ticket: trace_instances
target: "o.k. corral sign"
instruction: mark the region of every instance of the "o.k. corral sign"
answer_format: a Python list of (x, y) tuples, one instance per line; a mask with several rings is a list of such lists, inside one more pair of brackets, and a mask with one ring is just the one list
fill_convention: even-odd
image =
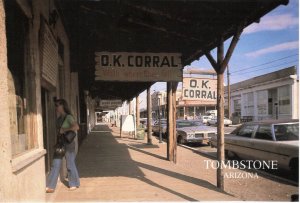
[(142, 53), (120, 52), (95, 52), (95, 59), (96, 63), (95, 70), (95, 81), (120, 81), (151, 82), (166, 81), (164, 82), (178, 81), (182, 81), (182, 73), (181, 54), (177, 53)]
[(188, 77), (183, 79), (182, 100), (186, 102), (186, 103), (194, 101), (198, 104), (209, 105), (217, 104), (217, 81), (216, 79), (202, 78), (192, 78)]

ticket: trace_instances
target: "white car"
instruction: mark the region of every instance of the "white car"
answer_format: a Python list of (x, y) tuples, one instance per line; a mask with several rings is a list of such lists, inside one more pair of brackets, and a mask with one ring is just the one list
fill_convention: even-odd
[[(271, 120), (269, 121), (258, 121), (245, 123), (230, 134), (224, 137), (225, 145), (225, 154), (228, 158), (235, 159), (269, 161), (274, 160), (279, 163), (277, 167), (292, 171), (291, 175), (298, 180), (299, 162), (299, 120)], [(213, 136), (211, 139), (211, 147), (217, 147), (217, 137)]]
[(212, 136), (216, 136), (217, 132), (217, 128), (213, 127), (206, 126), (201, 123), (196, 121), (179, 120), (176, 122), (177, 138), (177, 142), (181, 144), (194, 143), (209, 143), (210, 140)]
[[(216, 125), (217, 123), (217, 117), (215, 117), (211, 118), (211, 119), (207, 121), (207, 125)], [(227, 126), (232, 125), (232, 121), (230, 119), (226, 118), (224, 118), (224, 125)]]
[[(160, 127), (162, 135), (163, 136), (167, 135), (166, 134), (167, 128), (167, 119), (162, 119), (160, 120), (161, 124), (160, 122)], [(154, 135), (159, 135), (159, 120), (156, 120), (152, 126), (152, 131)]]
[(211, 116), (202, 116), (200, 119), (200, 120), (203, 124), (207, 124), (207, 122), (213, 117)]

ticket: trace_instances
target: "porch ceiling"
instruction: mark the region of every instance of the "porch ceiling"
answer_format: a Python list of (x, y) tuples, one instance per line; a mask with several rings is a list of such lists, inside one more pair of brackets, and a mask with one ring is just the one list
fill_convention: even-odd
[(70, 38), (71, 50), (71, 66), (73, 70), (79, 72), (79, 76), (81, 88), (90, 90), (93, 97), (97, 96), (104, 99), (115, 98), (127, 100), (132, 98), (149, 87), (153, 83), (145, 82), (102, 82), (94, 80), (95, 64), (94, 56), (95, 51), (126, 52), (178, 52), (182, 54), (182, 64), (186, 65), (203, 55), (204, 51), (209, 51), (216, 47), (220, 37), (227, 39), (234, 35), (239, 26), (245, 27), (254, 22), (258, 22), (261, 17), (281, 4), (287, 4), (289, 0), (172, 0), (92, 0), (57, 0), (56, 3), (67, 29), (68, 34)]

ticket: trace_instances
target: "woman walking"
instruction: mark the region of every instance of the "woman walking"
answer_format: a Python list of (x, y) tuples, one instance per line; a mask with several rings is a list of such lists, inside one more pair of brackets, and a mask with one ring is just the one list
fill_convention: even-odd
[[(79, 127), (77, 123), (71, 113), (67, 103), (64, 99), (58, 99), (55, 103), (57, 113), (59, 117), (57, 119), (57, 126), (59, 133), (58, 140), (63, 140), (63, 134), (68, 131), (73, 131), (75, 132), (79, 130)], [(75, 150), (75, 142), (74, 140), (70, 143), (66, 143), (64, 140), (65, 152), (66, 162), (68, 174), (69, 188), (71, 190), (76, 190), (80, 186), (80, 182), (78, 173), (77, 168), (75, 162), (76, 155)], [(47, 178), (46, 189), (46, 193), (53, 193), (56, 187), (59, 174), (62, 163), (62, 157), (60, 156), (54, 155), (54, 157), (51, 170)]]

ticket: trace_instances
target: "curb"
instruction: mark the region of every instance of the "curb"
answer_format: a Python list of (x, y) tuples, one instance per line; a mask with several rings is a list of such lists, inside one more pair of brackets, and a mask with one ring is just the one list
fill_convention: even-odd
[(216, 159), (216, 157), (207, 152), (193, 148), (185, 145), (179, 144), (177, 145), (180, 146), (184, 148), (189, 149), (191, 150), (199, 153), (205, 155), (214, 159)]

